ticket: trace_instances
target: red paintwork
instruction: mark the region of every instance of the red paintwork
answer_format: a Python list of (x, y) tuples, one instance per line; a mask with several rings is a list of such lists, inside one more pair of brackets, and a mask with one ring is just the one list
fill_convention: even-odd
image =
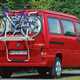
[[(73, 21), (74, 23), (79, 21), (77, 17), (70, 15), (62, 13), (49, 11), (45, 10), (40, 10), (36, 11), (42, 16), (42, 21), (43, 25), (42, 26), (42, 30), (40, 34), (34, 39), (36, 40), (30, 41), (8, 41), (6, 42), (8, 47), (8, 50), (25, 50), (27, 49), (26, 45), (27, 47), (27, 43), (28, 43), (30, 50), (30, 54), (31, 56), (29, 61), (27, 62), (9, 62), (7, 59), (6, 53), (7, 54), (6, 50), (5, 43), (4, 41), (0, 41), (0, 67), (51, 67), (54, 63), (55, 58), (57, 53), (60, 53), (62, 56), (62, 61), (63, 67), (80, 67), (80, 61), (79, 63), (80, 57), (80, 43), (78, 43), (77, 38), (75, 35), (74, 37), (68, 36), (64, 36), (63, 34), (61, 35), (49, 34), (48, 29), (47, 17), (49, 16), (58, 18), (59, 19), (68, 19)], [(49, 44), (50, 41), (59, 41), (64, 42), (64, 45)], [(20, 43), (21, 46), (17, 48), (16, 45), (18, 43)], [(15, 14), (9, 14), (11, 15), (15, 15), (19, 12), (17, 11), (16, 10)], [(30, 12), (30, 10), (26, 10), (25, 12)], [(22, 56), (18, 56), (18, 58), (21, 58), (22, 60)], [(14, 55), (14, 57), (17, 57), (17, 56)], [(33, 9), (32, 11), (34, 11)]]

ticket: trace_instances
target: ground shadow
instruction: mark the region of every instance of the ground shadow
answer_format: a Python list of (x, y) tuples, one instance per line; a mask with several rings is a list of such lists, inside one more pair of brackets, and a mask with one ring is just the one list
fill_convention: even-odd
[[(53, 77), (46, 75), (32, 75), (30, 76), (26, 76), (14, 77), (12, 78), (18, 78), (16, 79), (21, 78), (19, 79), (23, 78), (26, 79), (24, 78), (29, 79), (53, 79)], [(62, 75), (60, 79), (62, 78), (66, 78), (73, 77), (80, 76), (80, 74), (70, 74), (66, 73), (68, 74), (62, 74)], [(55, 79), (55, 78), (54, 77), (54, 79)]]

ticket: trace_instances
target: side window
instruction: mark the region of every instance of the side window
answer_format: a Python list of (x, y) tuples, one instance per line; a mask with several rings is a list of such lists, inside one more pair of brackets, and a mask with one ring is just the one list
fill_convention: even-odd
[(61, 34), (61, 30), (59, 20), (54, 18), (49, 17), (48, 20), (48, 25), (50, 34), (51, 33), (57, 34)]
[(76, 23), (76, 27), (77, 33), (80, 33), (80, 23)]
[(61, 20), (62, 24), (63, 24), (64, 34), (70, 36), (75, 35), (74, 26), (72, 22), (67, 20)]

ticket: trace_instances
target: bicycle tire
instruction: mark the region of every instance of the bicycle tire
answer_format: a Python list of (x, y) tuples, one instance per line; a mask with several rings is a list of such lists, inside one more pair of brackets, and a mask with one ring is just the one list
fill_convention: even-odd
[(6, 23), (4, 19), (5, 18), (0, 18), (0, 36), (4, 35), (6, 30)]
[[(38, 29), (36, 31), (38, 31), (38, 32), (34, 32), (31, 26), (34, 25), (35, 26), (34, 24), (32, 24), (33, 21), (31, 22), (28, 21), (28, 22), (25, 23), (29, 23), (29, 26), (26, 25), (26, 27), (28, 27), (26, 30), (27, 31), (27, 29), (28, 29), (29, 32), (33, 33), (33, 35), (32, 36), (30, 36), (32, 38), (36, 36), (40, 33), (41, 30), (41, 27), (42, 26), (40, 22), (40, 19), (36, 16), (37, 20), (35, 21), (34, 23), (36, 23), (36, 21), (39, 21), (37, 24), (38, 25)], [(24, 36), (28, 34), (26, 34), (24, 33), (24, 31), (23, 31), (25, 29), (21, 28), (22, 33), (25, 34)], [(27, 21), (27, 16), (24, 16), (24, 18), (26, 18)], [(33, 15), (32, 17), (36, 18)], [(36, 29), (35, 27), (33, 28)], [(23, 19), (24, 21), (25, 19)], [(31, 17), (31, 16), (30, 16)], [(33, 19), (34, 20), (34, 19)], [(39, 23), (39, 24), (38, 24)], [(27, 33), (27, 32), (26, 33)]]

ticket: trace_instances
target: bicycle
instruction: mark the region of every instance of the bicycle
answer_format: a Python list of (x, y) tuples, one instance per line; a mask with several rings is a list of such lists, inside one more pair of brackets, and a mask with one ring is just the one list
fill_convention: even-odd
[[(11, 18), (9, 15), (9, 10), (4, 10), (3, 14), (4, 18), (3, 17), (4, 26), (3, 24), (4, 28), (1, 34), (0, 35), (3, 35), (5, 32), (5, 35), (7, 31), (6, 30), (6, 26), (7, 28), (6, 23), (6, 18), (8, 20), (9, 24), (11, 24), (12, 29), (13, 31), (12, 32), (14, 36), (18, 33), (21, 33), (22, 36), (25, 36), (33, 38), (34, 37), (38, 35), (41, 29), (41, 21), (39, 16), (38, 18), (37, 14), (36, 16), (37, 12), (29, 12), (29, 13), (24, 11), (24, 10), (19, 13), (18, 15), (14, 16)], [(4, 8), (6, 7), (4, 6), (3, 6)], [(14, 13), (16, 12), (11, 12)], [(9, 27), (9, 26), (8, 25), (8, 27)], [(30, 35), (29, 36), (29, 34), (30, 34)]]

